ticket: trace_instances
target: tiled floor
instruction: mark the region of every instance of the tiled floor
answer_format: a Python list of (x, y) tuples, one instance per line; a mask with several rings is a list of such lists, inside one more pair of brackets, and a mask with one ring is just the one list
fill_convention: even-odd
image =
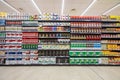
[(115, 66), (108, 66), (110, 67), (106, 66), (27, 66), (17, 67), (19, 66), (13, 67), (2, 67), (4, 66), (0, 67), (0, 80), (120, 80), (120, 68), (119, 66), (113, 67)]

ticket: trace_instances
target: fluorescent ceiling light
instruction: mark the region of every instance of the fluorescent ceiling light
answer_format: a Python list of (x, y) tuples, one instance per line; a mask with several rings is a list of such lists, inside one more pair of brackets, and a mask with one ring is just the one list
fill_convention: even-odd
[(104, 15), (110, 12), (114, 9), (120, 6), (120, 4), (117, 5), (108, 10), (103, 13), (103, 15)]
[(61, 12), (61, 15), (63, 15), (64, 10), (64, 6), (65, 2), (66, 1), (62, 0)]
[(92, 2), (86, 9), (81, 15), (81, 16), (85, 14), (92, 6), (97, 0), (93, 0)]
[(20, 13), (18, 10), (13, 7), (3, 0), (0, 0), (2, 2), (9, 7), (15, 11), (15, 12)]
[(43, 14), (42, 13), (38, 6), (37, 5), (34, 0), (31, 0), (37, 10), (38, 10), (39, 14)]

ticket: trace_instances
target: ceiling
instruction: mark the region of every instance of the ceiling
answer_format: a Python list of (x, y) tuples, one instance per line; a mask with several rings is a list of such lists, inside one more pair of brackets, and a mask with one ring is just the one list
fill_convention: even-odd
[[(69, 15), (81, 15), (82, 13), (83, 15), (101, 15), (107, 11), (108, 11), (106, 14), (106, 15), (120, 15), (120, 0), (96, 0), (96, 1), (95, 0), (64, 0), (64, 8), (63, 8), (63, 14), (68, 15), (69, 14)], [(31, 14), (39, 14), (41, 12), (41, 13), (57, 13), (57, 14), (61, 14), (61, 7), (62, 7), (62, 2), (63, 0), (0, 0), (0, 12), (8, 12), (8, 13), (13, 13), (14, 12), (16, 12), (13, 8), (15, 8), (17, 11), (19, 11), (20, 13), (31, 13)], [(35, 7), (34, 3), (32, 1), (34, 1), (39, 9), (39, 10)], [(95, 1), (92, 6), (92, 5), (89, 7), (89, 9), (87, 9), (90, 4), (92, 4), (93, 1)], [(83, 14), (83, 13), (86, 10), (86, 12)], [(4, 1), (5, 3), (1, 2)], [(4, 4), (7, 3), (8, 5)], [(7, 6), (10, 5), (11, 7)], [(115, 7), (114, 9), (113, 7)], [(111, 11), (110, 9), (112, 9)], [(13, 7), (11, 8), (11, 7)], [(118, 5), (119, 5), (119, 6)], [(116, 7), (117, 6), (117, 7)], [(112, 8), (113, 8), (113, 9)], [(109, 10), (110, 10), (110, 11)]]

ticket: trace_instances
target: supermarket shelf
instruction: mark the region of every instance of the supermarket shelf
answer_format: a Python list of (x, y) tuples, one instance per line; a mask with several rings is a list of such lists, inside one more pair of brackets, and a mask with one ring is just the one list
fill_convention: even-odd
[(120, 26), (102, 26), (102, 28), (120, 28)]
[(70, 22), (101, 22), (101, 20), (75, 20), (71, 19)]
[(48, 58), (58, 58), (56, 57), (65, 58), (69, 58), (69, 56), (37, 56), (40, 58), (45, 58), (43, 57)]
[(1, 32), (7, 32), (5, 31), (0, 31)]
[(37, 21), (39, 20), (35, 20), (23, 19), (6, 19), (6, 21)]
[(116, 37), (112, 38), (106, 37), (108, 38), (104, 37), (101, 37), (101, 39), (105, 40), (109, 39), (107, 40), (120, 40), (120, 38), (114, 38)]
[(1, 44), (7, 44), (5, 43), (0, 43)]
[(120, 57), (120, 56), (99, 56), (101, 55), (97, 56), (91, 56), (87, 55), (89, 56), (70, 56), (70, 58), (94, 58), (92, 57), (96, 58), (109, 57)]
[(22, 33), (22, 31), (4, 31), (7, 32), (17, 32)]
[(120, 43), (114, 43), (104, 42), (100, 42), (103, 44), (120, 44)]
[(94, 49), (70, 49), (70, 51), (101, 51), (103, 49), (96, 49), (92, 48)]
[(40, 50), (70, 50), (68, 49), (37, 49)]
[(24, 32), (32, 32), (30, 33), (35, 32), (39, 32), (37, 31), (21, 31)]
[(38, 50), (38, 48), (36, 49), (20, 49), (23, 50)]
[(23, 27), (38, 27), (40, 25), (20, 25)]
[(7, 38), (5, 37), (0, 37), (1, 38)]
[(22, 42), (22, 44), (37, 44), (39, 43), (34, 43), (30, 42), (32, 43), (28, 42), (29, 43)]
[(50, 27), (70, 27), (70, 25), (42, 25), (42, 27), (47, 27), (45, 26)]
[(100, 22), (107, 23), (119, 23), (120, 21), (118, 20), (103, 20)]
[(57, 31), (55, 32), (56, 31), (51, 32), (53, 31), (47, 32), (49, 31), (46, 31), (42, 32), (38, 32), (41, 33), (70, 33), (70, 31)]
[(6, 49), (1, 49), (0, 47), (0, 50), (4, 50)]
[(14, 44), (12, 45), (17, 44), (19, 45), (23, 43), (4, 43), (7, 44)]
[(107, 51), (105, 50), (114, 51), (120, 51), (120, 49), (115, 49), (117, 50), (113, 49), (101, 49), (103, 50)]
[(5, 58), (5, 56), (1, 56), (0, 54), (0, 58)]
[(78, 43), (82, 42), (80, 43), (101, 43), (101, 40), (96, 40), (98, 41), (93, 40), (95, 41), (89, 40), (71, 40), (71, 44), (73, 42)]
[[(59, 37), (53, 37), (55, 38), (51, 37), (41, 37), (42, 39), (69, 39), (71, 38)], [(39, 38), (40, 38), (40, 37), (39, 37)]]
[(52, 44), (57, 45), (69, 45), (71, 43), (40, 43), (37, 45), (54, 45)]
[(6, 50), (22, 50), (20, 49), (3, 49)]
[(100, 27), (89, 27), (77, 26), (71, 26), (71, 28), (90, 28), (88, 29), (93, 28), (102, 28)]
[(23, 38), (21, 37), (4, 37), (7, 38), (12, 38), (14, 39), (19, 38)]
[(111, 22), (116, 23), (120, 22), (119, 20), (71, 20), (73, 19), (69, 20), (38, 20), (40, 19), (36, 20), (29, 20), (25, 19), (27, 20), (23, 19), (13, 19), (15, 20), (11, 19), (6, 19), (6, 21), (32, 21), (45, 22), (98, 22), (109, 23), (113, 23)]
[(88, 34), (86, 35), (90, 34), (88, 35), (92, 34), (90, 35), (102, 34), (100, 33), (75, 33), (71, 32), (71, 34)]
[(66, 64), (60, 63), (62, 64), (0, 64), (0, 66), (7, 66), (5, 67), (9, 66), (7, 67), (12, 66), (10, 67), (15, 66), (118, 66), (119, 68), (120, 64), (68, 64), (70, 63)]
[(38, 20), (38, 22), (70, 22), (70, 20)]
[(103, 32), (101, 33), (108, 34), (120, 34), (120, 32)]
[(6, 26), (13, 26), (16, 27), (14, 26), (20, 27), (23, 25), (19, 24), (6, 24)]
[(72, 20), (69, 22), (80, 22), (78, 21), (83, 22), (97, 22), (110, 23), (116, 23), (120, 22), (119, 20)]
[(4, 27), (6, 25), (0, 25), (0, 27)]
[[(95, 41), (99, 39), (92, 39), (86, 40), (88, 39), (82, 39), (81, 37), (81, 39), (69, 38), (72, 40), (84, 40), (91, 41)], [(100, 38), (99, 40), (101, 40)]]
[(37, 37), (21, 37), (23, 38), (27, 38), (25, 39), (29, 38), (33, 38), (31, 39), (35, 38), (39, 38)]
[(0, 50), (9, 51), (23, 51), (20, 49), (0, 49)]
[(72, 20), (38, 20), (38, 22), (101, 22), (101, 20), (74, 20), (70, 19)]

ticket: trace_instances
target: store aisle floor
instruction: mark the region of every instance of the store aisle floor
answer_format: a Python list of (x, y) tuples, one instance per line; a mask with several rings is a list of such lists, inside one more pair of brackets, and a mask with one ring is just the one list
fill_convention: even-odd
[(6, 67), (2, 67), (4, 66), (0, 67), (0, 80), (120, 80), (120, 68), (118, 65), (117, 67), (113, 66), (20, 66), (12, 67), (14, 66)]

